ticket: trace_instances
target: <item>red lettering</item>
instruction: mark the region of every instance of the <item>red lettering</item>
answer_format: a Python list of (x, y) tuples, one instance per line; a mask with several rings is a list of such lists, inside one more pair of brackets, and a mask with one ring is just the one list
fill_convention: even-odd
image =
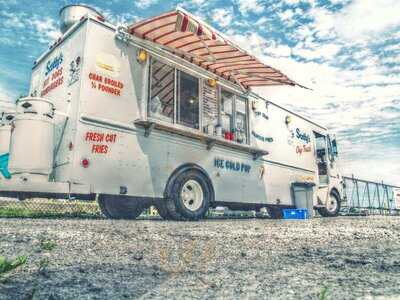
[(105, 138), (105, 141), (111, 143), (115, 143), (116, 139), (116, 134), (107, 134)]
[(102, 82), (103, 78), (102, 80), (102, 76), (94, 73), (90, 73), (89, 75), (89, 79), (95, 81)]
[(93, 145), (92, 146), (92, 153), (97, 154), (106, 154), (108, 151), (108, 147), (107, 145), (95, 144)]
[(86, 135), (85, 140), (87, 141), (91, 141), (92, 139), (92, 137), (93, 133), (91, 132), (87, 132)]
[(303, 150), (301, 147), (297, 146), (296, 147), (296, 153), (301, 155)]

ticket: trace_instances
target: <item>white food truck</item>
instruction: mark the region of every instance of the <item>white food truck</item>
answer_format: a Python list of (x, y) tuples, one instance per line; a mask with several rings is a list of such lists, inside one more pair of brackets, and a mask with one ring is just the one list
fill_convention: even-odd
[(297, 84), (279, 71), (263, 63), (208, 25), (180, 8), (134, 24), (126, 28), (112, 26), (98, 12), (84, 5), (68, 5), (60, 11), (62, 35), (34, 64), (28, 98), (18, 99), (15, 118), (11, 121), (11, 136), (8, 169), (11, 178), (0, 180), (0, 195), (25, 199), (31, 197), (54, 198), (96, 199), (106, 217), (134, 219), (147, 207), (154, 205), (164, 219), (185, 220), (202, 219), (210, 207), (223, 206), (233, 210), (267, 210), (272, 218), (282, 217), (282, 209), (297, 207), (293, 186), (302, 184), (312, 191), (311, 210), (316, 209), (322, 216), (337, 216), (342, 196), (341, 177), (337, 169), (338, 154), (335, 138), (322, 126), (255, 94), (250, 88), (257, 86), (287, 85), (288, 90)]

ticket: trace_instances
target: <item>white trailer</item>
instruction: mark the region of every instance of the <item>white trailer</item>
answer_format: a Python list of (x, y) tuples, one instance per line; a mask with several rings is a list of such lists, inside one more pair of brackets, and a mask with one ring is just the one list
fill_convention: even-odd
[[(282, 208), (296, 206), (292, 185), (296, 183), (313, 183), (313, 206), (324, 216), (338, 215), (342, 196), (341, 177), (337, 169), (338, 156), (335, 138), (329, 135), (326, 128), (251, 92), (251, 86), (286, 85), (297, 85), (280, 72), (262, 63), (209, 26), (181, 9), (137, 23), (126, 29), (109, 24), (99, 13), (88, 7), (80, 5), (72, 5), (61, 9), (63, 36), (34, 63), (29, 97), (17, 102), (17, 114), (34, 114), (43, 116), (31, 127), (15, 123), (11, 140), (10, 167), (17, 164), (20, 169), (10, 168), (11, 180), (0, 180), (0, 195), (22, 198), (33, 197), (97, 199), (104, 214), (111, 218), (136, 218), (147, 207), (155, 205), (163, 219), (194, 220), (202, 218), (210, 207), (223, 206), (240, 210), (258, 210), (266, 208), (272, 217), (280, 217)], [(51, 103), (54, 113), (43, 108), (37, 108), (37, 103)], [(48, 131), (49, 119), (54, 127), (54, 134)], [(14, 145), (25, 145), (24, 149), (12, 150)], [(48, 150), (47, 141), (52, 141), (52, 149)], [(51, 168), (46, 172), (46, 159)], [(42, 165), (35, 169), (35, 162)], [(32, 164), (24, 168), (28, 161)]]

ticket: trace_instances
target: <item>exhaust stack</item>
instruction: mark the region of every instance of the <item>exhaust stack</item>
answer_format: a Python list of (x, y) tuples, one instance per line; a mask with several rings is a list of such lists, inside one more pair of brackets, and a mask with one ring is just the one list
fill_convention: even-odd
[(59, 13), (60, 17), (60, 29), (63, 34), (72, 26), (77, 22), (78, 22), (82, 19), (81, 18), (89, 14), (104, 19), (104, 18), (99, 12), (92, 8), (86, 5), (82, 4), (71, 4), (65, 6), (61, 9)]

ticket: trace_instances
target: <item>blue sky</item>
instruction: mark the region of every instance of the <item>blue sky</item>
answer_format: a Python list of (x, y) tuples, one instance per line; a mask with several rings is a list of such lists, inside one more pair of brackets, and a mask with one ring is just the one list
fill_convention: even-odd
[[(126, 24), (170, 10), (179, 5), (206, 21), (268, 64), (280, 69), (296, 81), (313, 89), (309, 91), (298, 88), (263, 88), (256, 90), (261, 94), (326, 125), (337, 133), (342, 158), (341, 165), (344, 174), (375, 180), (381, 180), (400, 185), (400, 0), (263, 0), (195, 0), (177, 1), (155, 0), (109, 0), (82, 2), (98, 9), (113, 23)], [(78, 1), (32, 1), (0, 0), (0, 101), (12, 101), (21, 94), (27, 93), (32, 63), (58, 35), (58, 11), (63, 6)]]

